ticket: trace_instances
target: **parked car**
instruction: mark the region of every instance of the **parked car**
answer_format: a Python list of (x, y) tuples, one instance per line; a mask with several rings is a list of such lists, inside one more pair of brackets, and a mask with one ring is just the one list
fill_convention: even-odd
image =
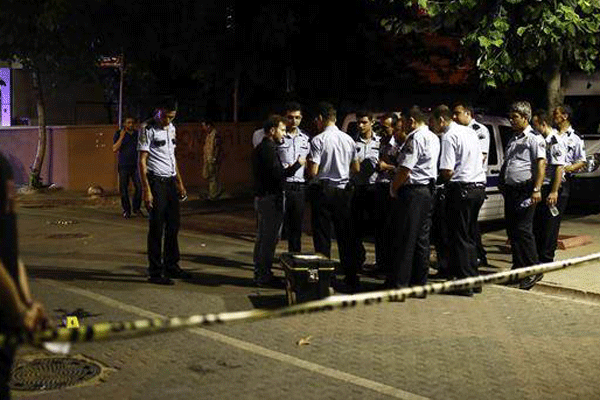
[(573, 175), (569, 204), (571, 206), (591, 208), (598, 210), (600, 209), (600, 134), (584, 134), (583, 137), (585, 143), (585, 147), (587, 163), (585, 169)]

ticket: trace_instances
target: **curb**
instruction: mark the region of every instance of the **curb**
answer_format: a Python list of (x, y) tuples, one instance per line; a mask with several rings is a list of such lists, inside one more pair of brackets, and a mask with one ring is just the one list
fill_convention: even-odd
[(542, 282), (537, 283), (531, 290), (532, 292), (542, 293), (550, 295), (579, 300), (593, 303), (600, 304), (600, 293), (591, 292), (579, 289), (570, 288), (553, 284)]

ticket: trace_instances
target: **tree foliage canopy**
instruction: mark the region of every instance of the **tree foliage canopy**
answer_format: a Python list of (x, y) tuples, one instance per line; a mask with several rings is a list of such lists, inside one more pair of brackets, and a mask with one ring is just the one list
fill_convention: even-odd
[[(600, 33), (600, 3), (596, 0), (491, 0), (484, 1), (470, 0), (391, 0), (391, 2), (413, 11), (407, 19), (406, 13), (393, 13), (382, 19), (381, 23), (385, 28), (398, 34), (429, 30), (440, 31), (447, 34), (460, 36), (465, 47), (475, 62), (482, 84), (496, 88), (499, 84), (519, 82), (532, 73), (539, 73), (545, 78), (556, 70), (563, 72), (579, 70), (591, 73), (600, 67), (599, 55)], [(376, 3), (381, 3), (377, 0), (371, 0)]]

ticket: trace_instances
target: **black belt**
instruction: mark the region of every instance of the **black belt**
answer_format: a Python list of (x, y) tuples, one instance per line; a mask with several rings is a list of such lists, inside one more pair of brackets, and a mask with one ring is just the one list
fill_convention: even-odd
[(148, 179), (149, 179), (161, 182), (167, 182), (174, 181), (176, 177), (176, 176), (165, 177), (157, 175), (151, 172), (149, 172), (147, 173)]
[(458, 187), (462, 189), (477, 189), (484, 188), (486, 187), (485, 183), (479, 182), (463, 182), (453, 181), (455, 182), (450, 182), (448, 183), (449, 187), (453, 186)]
[(284, 185), (284, 189), (286, 190), (293, 191), (297, 191), (304, 190), (306, 187), (306, 183), (304, 182), (285, 182)]
[(512, 190), (521, 190), (529, 188), (532, 184), (533, 186), (533, 181), (531, 180), (529, 180), (524, 182), (515, 184), (506, 184), (505, 187)]

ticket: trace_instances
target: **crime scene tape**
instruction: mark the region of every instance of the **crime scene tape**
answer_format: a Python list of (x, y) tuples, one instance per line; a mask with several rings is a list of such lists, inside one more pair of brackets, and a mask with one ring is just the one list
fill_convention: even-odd
[(335, 295), (322, 299), (271, 310), (258, 309), (245, 311), (197, 315), (184, 317), (145, 319), (133, 321), (99, 323), (74, 329), (64, 328), (49, 329), (33, 333), (23, 333), (7, 336), (0, 335), (0, 345), (25, 343), (38, 346), (45, 342), (64, 343), (88, 342), (136, 337), (150, 334), (180, 330), (194, 327), (239, 322), (248, 322), (271, 318), (278, 318), (296, 315), (350, 308), (362, 305), (366, 306), (386, 302), (401, 302), (408, 298), (432, 294), (449, 293), (455, 291), (476, 288), (487, 284), (516, 282), (528, 276), (550, 272), (591, 263), (600, 259), (600, 253), (595, 253), (590, 255), (486, 275), (392, 290), (369, 292), (352, 295)]

